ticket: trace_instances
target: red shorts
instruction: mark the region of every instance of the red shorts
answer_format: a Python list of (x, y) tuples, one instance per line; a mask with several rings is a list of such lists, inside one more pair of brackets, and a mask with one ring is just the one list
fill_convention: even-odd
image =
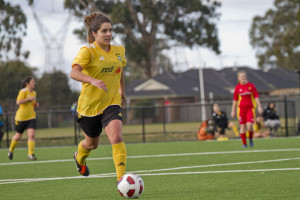
[(240, 124), (246, 124), (248, 122), (254, 123), (255, 113), (255, 109), (253, 108), (238, 108), (238, 114), (237, 114), (239, 121)]

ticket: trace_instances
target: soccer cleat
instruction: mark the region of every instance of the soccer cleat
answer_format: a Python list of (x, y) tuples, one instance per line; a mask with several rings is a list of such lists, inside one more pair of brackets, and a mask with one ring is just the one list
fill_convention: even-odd
[(13, 152), (8, 151), (8, 157), (11, 161), (13, 158)]
[(34, 154), (33, 154), (31, 155), (30, 155), (27, 157), (29, 161), (30, 160), (37, 160), (37, 156), (36, 158)]
[(76, 167), (79, 173), (84, 176), (89, 176), (89, 172), (90, 173), (88, 168), (85, 162), (85, 165), (80, 165), (77, 161), (77, 152), (75, 152), (74, 156), (75, 164), (76, 162)]
[(243, 148), (247, 148), (247, 145), (243, 145)]
[(250, 145), (248, 146), (253, 147), (254, 145), (253, 140), (250, 140)]

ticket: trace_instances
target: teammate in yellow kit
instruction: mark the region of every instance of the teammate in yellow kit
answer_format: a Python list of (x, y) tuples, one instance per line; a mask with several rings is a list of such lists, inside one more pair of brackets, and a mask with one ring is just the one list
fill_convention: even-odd
[(122, 133), (122, 123), (121, 102), (125, 100), (124, 77), (123, 67), (126, 65), (125, 50), (123, 46), (111, 45), (112, 37), (112, 24), (109, 18), (99, 13), (95, 13), (85, 17), (84, 22), (88, 29), (88, 37), (89, 45), (82, 47), (73, 62), (70, 77), (75, 80), (82, 82), (82, 86), (81, 93), (79, 97), (77, 110), (78, 114), (78, 122), (84, 133), (85, 139), (80, 142), (78, 146), (78, 151), (73, 155), (76, 163), (77, 169), (81, 175), (88, 176), (90, 172), (86, 164), (86, 159), (89, 155), (92, 149), (96, 149), (99, 143), (99, 138), (103, 127), (112, 145), (113, 157), (117, 175), (117, 180), (125, 174), (127, 156), (127, 152)]
[(34, 154), (35, 142), (35, 138), (34, 138), (36, 126), (36, 114), (34, 108), (37, 108), (39, 105), (36, 100), (36, 92), (34, 91), (35, 85), (35, 81), (33, 77), (27, 77), (23, 79), (21, 84), (23, 89), (20, 90), (17, 98), (16, 103), (19, 107), (16, 114), (15, 118), (15, 122), (16, 134), (13, 136), (8, 153), (9, 160), (13, 160), (13, 152), (25, 129), (27, 129), (28, 139), (28, 160), (35, 160), (37, 159)]

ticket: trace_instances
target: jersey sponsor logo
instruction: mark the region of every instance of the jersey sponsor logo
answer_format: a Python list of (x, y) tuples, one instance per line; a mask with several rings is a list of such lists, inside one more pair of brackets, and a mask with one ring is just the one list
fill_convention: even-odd
[(114, 66), (110, 67), (107, 67), (103, 68), (101, 72), (103, 73), (112, 72), (114, 67)]
[(242, 96), (247, 95), (251, 95), (252, 93), (253, 92), (246, 91), (242, 93), (239, 94)]
[(116, 74), (120, 73), (121, 69), (120, 65), (117, 70), (115, 72)]
[(102, 56), (98, 59), (101, 60), (105, 60), (103, 56)]
[[(114, 66), (110, 67), (106, 67), (102, 69), (101, 73), (109, 73), (113, 72)], [(113, 73), (118, 74), (121, 72), (121, 67), (119, 66), (115, 71), (115, 72)]]

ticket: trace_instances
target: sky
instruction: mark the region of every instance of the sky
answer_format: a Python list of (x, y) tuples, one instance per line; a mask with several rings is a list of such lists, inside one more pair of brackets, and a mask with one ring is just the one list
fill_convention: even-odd
[[(163, 53), (169, 55), (174, 66), (175, 71), (185, 71), (191, 68), (200, 67), (211, 67), (217, 69), (221, 69), (225, 67), (246, 65), (252, 68), (257, 68), (257, 60), (255, 56), (255, 50), (251, 47), (249, 39), (249, 31), (253, 17), (258, 16), (263, 16), (267, 10), (273, 7), (273, 0), (221, 0), (222, 5), (219, 9), (221, 16), (217, 24), (220, 43), (221, 54), (217, 55), (208, 49), (197, 47), (191, 49), (182, 47), (174, 48)], [(64, 65), (59, 69), (69, 74), (71, 67), (71, 63), (81, 47), (87, 44), (81, 41), (73, 34), (73, 30), (82, 26), (83, 22), (74, 17), (68, 20), (69, 12), (63, 9), (63, 4), (64, 0), (53, 0), (43, 1), (35, 0), (35, 12), (39, 17), (42, 27), (44, 27), (48, 42), (55, 42), (61, 51), (55, 51), (63, 55), (64, 59)], [(27, 61), (30, 66), (38, 68), (41, 75), (44, 71), (52, 71), (45, 65), (45, 44), (33, 15), (33, 11), (27, 4), (27, 0), (11, 0), (11, 4), (20, 4), (27, 17), (27, 36), (24, 37), (22, 50), (30, 50), (30, 56)], [(67, 28), (61, 31), (62, 27), (66, 27), (64, 22), (69, 21)]]

